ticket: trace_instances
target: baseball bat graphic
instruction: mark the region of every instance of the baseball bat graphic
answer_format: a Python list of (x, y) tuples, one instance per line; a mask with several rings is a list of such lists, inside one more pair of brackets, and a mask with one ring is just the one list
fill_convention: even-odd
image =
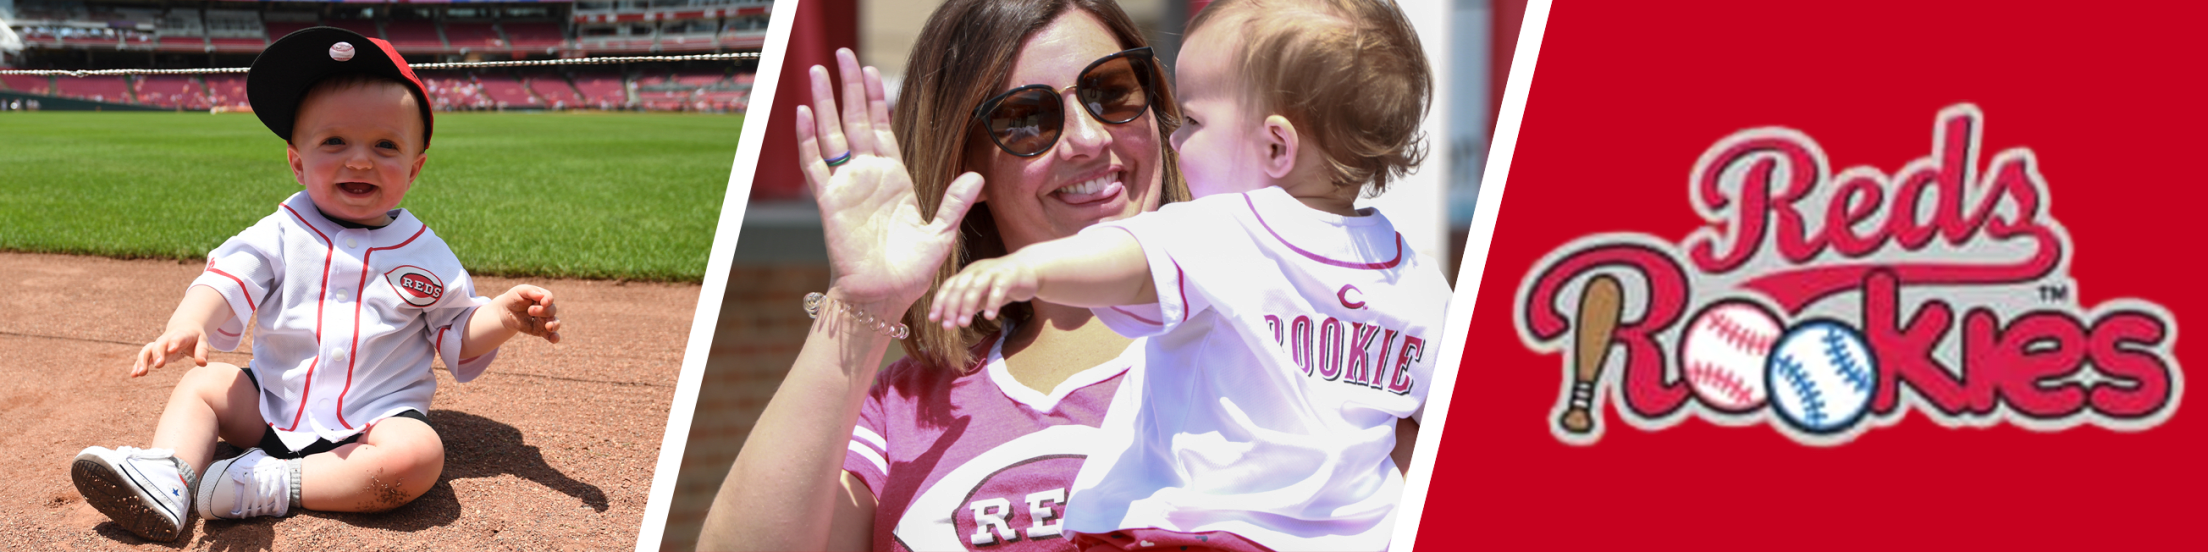
[(1611, 347), (1613, 332), (1622, 313), (1622, 295), (1620, 283), (1611, 275), (1597, 275), (1591, 278), (1581, 294), (1574, 336), (1575, 357), (1574, 372), (1569, 407), (1560, 420), (1562, 427), (1571, 433), (1586, 434), (1593, 429), (1592, 403), (1596, 386)]

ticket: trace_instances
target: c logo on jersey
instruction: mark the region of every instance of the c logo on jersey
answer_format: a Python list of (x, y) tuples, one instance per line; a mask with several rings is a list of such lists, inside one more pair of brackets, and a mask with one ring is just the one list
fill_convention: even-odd
[(893, 532), (902, 550), (1032, 550), (1065, 547), (1062, 521), (1068, 492), (1086, 452), (1103, 433), (1098, 428), (1078, 425), (1058, 425), (1016, 438), (971, 458), (942, 477), (910, 502)]
[(385, 278), (400, 298), (412, 306), (426, 307), (434, 304), (441, 299), (444, 293), (444, 285), (439, 277), (424, 269), (409, 265), (396, 268), (386, 273)]
[(1982, 111), (1966, 103), (1939, 112), (1929, 153), (1891, 174), (1863, 165), (1833, 173), (1822, 147), (1798, 130), (1770, 127), (1739, 131), (1706, 149), (1689, 176), (1688, 196), (1707, 224), (1675, 244), (1645, 233), (1588, 235), (1558, 248), (1538, 262), (1518, 288), (1516, 326), (1526, 347), (1562, 358), (1563, 378), (1549, 424), (1554, 437), (1569, 444), (1590, 445), (1601, 439), (1606, 402), (1629, 425), (1652, 432), (1694, 416), (1724, 426), (1768, 425), (1803, 444), (1842, 445), (1871, 428), (1899, 424), (1912, 409), (1945, 427), (1982, 427), (2008, 423), (2039, 431), (2058, 431), (2085, 424), (2132, 432), (2156, 427), (2173, 414), (2182, 395), (2183, 374), (2174, 356), (2175, 318), (2161, 305), (2127, 297), (2083, 306), (2068, 271), (2071, 237), (2050, 213), (2049, 189), (2032, 150), (2018, 147), (1998, 152), (1981, 168)]

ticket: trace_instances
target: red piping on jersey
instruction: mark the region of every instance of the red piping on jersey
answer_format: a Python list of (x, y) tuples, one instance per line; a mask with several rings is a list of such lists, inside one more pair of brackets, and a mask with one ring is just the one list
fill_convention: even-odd
[[(458, 359), (453, 366), (448, 366), (448, 369), (453, 371), (456, 376), (459, 367), (480, 359), (482, 355), (475, 357)], [(435, 346), (441, 356), (442, 348), (442, 339), (445, 334), (451, 331), (452, 326), (448, 325), (439, 330)], [(460, 337), (461, 348), (463, 351), (466, 337), (463, 330)], [(470, 309), (468, 318), (472, 320), (472, 315), (474, 311)], [(458, 357), (458, 351), (455, 351), (455, 356)]]
[(366, 290), (365, 282), (369, 272), (369, 261), (373, 253), (380, 250), (392, 250), (405, 247), (426, 231), (426, 225), (420, 225), (415, 233), (405, 240), (395, 245), (384, 247), (372, 247), (366, 250), (362, 256), (361, 275), (356, 291), (352, 343), (348, 350), (353, 354), (348, 355), (346, 383), (337, 401), (336, 414), (339, 421), (347, 429), (353, 429), (344, 418), (343, 413), (344, 403), (349, 393), (354, 368), (357, 364), (358, 330), (361, 309), (365, 302), (365, 298), (359, 296)]
[(1162, 321), (1148, 319), (1122, 308), (1114, 305), (1111, 310), (1133, 319), (1147, 324), (1156, 325), (1163, 325)]
[(217, 269), (210, 267), (204, 271), (214, 273), (228, 278), (237, 283), (249, 306), (249, 312), (257, 312), (257, 304), (253, 302), (250, 296), (250, 289), (246, 287), (240, 278)]
[(1402, 260), (1403, 241), (1399, 232), (1395, 233), (1396, 250), (1395, 257), (1383, 263), (1360, 263), (1336, 260), (1327, 258), (1300, 248), (1289, 242), (1272, 229), (1255, 207), (1254, 202), (1246, 193), (1244, 198), (1259, 223), (1274, 237), (1291, 250), (1309, 259), (1328, 265), (1356, 269), (1368, 269), (1372, 270), (1389, 269), (1394, 267)]
[(1176, 282), (1178, 291), (1180, 295), (1180, 304), (1183, 308), (1182, 322), (1186, 322), (1189, 310), (1186, 298), (1185, 283), (1185, 273), (1179, 265), (1176, 260), (1169, 257), (1169, 261), (1174, 263), (1176, 270)]
[(290, 426), (282, 430), (286, 432), (294, 431), (303, 418), (303, 410), (311, 396), (314, 373), (319, 363), (324, 301), (327, 295), (329, 269), (334, 252), (334, 243), (323, 233), (288, 205), (280, 205), (304, 226), (314, 232), (326, 245), (325, 258), (320, 292), (317, 302), (316, 335), (317, 353), (314, 359), (310, 360), (310, 368), (293, 422)]

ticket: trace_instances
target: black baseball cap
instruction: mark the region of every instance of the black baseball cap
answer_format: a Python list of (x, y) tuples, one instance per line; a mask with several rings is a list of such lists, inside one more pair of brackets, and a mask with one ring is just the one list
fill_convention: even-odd
[(386, 77), (410, 85), (419, 106), (423, 129), (423, 149), (427, 149), (432, 128), (432, 106), (428, 100), (426, 88), (403, 59), (388, 42), (337, 27), (313, 27), (290, 33), (264, 49), (253, 62), (247, 77), (248, 99), (257, 117), (278, 136), (290, 142), (298, 107), (307, 91), (324, 78), (346, 74), (366, 74)]

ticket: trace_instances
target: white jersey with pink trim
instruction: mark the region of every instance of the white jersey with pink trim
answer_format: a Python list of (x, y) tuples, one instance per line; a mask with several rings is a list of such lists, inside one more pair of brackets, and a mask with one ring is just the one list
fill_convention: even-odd
[(1102, 426), (1107, 436), (1081, 469), (1068, 510), (1067, 529), (1087, 535), (1148, 527), (1181, 533), (1230, 532), (1276, 550), (1380, 550), (1388, 545), (1404, 481), (1391, 458), (1398, 418), (1421, 418), (1444, 320), (1451, 289), (1434, 263), (1410, 250), (1386, 218), (1370, 208), (1351, 218), (1309, 208), (1276, 187), (1240, 194), (1214, 195), (1084, 231), (1127, 231), (1141, 243), (1161, 302), (1154, 305), (1095, 309), (1101, 319), (1123, 335), (1149, 337), (1144, 364), (1131, 373)]
[(459, 359), (468, 318), (489, 299), (475, 296), (471, 280), (447, 245), (410, 213), (394, 209), (392, 223), (377, 229), (347, 228), (323, 216), (304, 191), (287, 199), (275, 212), (213, 250), (205, 270), (192, 284), (220, 291), (235, 316), (207, 338), (211, 347), (226, 351), (237, 349), (248, 319), (256, 323), (250, 368), (261, 387), (260, 412), (286, 446), (299, 450), (319, 438), (335, 442), (359, 432), (373, 422), (409, 409), (427, 413), (436, 385), (431, 359), (440, 357), (457, 381), (468, 382), (482, 373), (497, 353)]

